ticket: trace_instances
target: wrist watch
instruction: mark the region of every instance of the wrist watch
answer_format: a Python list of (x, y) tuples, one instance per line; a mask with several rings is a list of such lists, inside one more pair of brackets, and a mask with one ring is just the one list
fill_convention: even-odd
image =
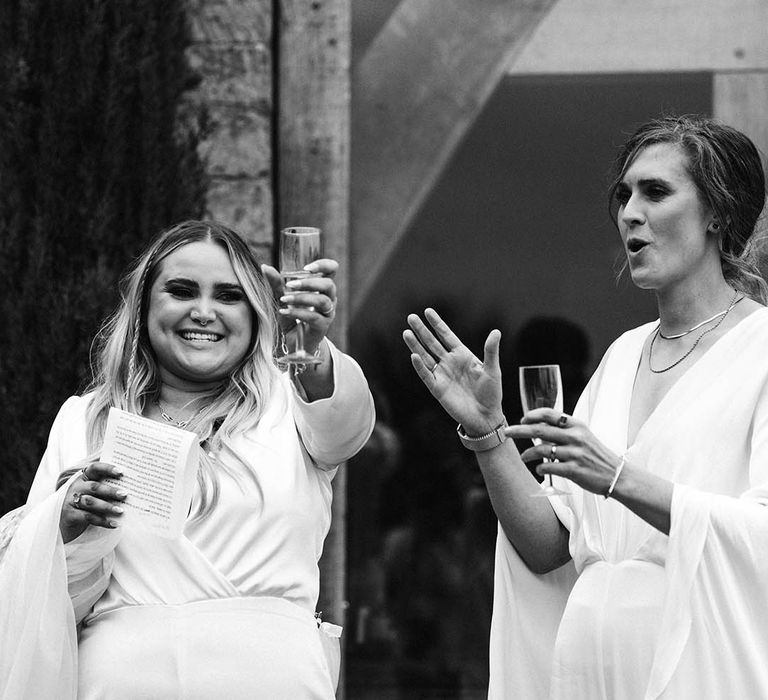
[(470, 437), (465, 431), (461, 423), (457, 425), (457, 434), (462, 444), (468, 449), (475, 452), (481, 452), (491, 450), (504, 442), (508, 438), (502, 431), (509, 425), (504, 417), (501, 424), (488, 433), (477, 437)]

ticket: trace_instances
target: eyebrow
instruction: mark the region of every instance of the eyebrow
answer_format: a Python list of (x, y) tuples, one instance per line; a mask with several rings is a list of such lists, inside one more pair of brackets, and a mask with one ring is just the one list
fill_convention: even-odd
[[(668, 180), (664, 178), (660, 177), (648, 177), (639, 179), (636, 184), (639, 186), (646, 186), (650, 185), (659, 184), (667, 186), (672, 186), (672, 183)], [(620, 181), (619, 185), (629, 186), (626, 177)]]
[[(167, 287), (173, 284), (184, 284), (195, 288), (199, 288), (198, 282), (192, 279), (181, 277), (176, 277), (166, 280), (164, 286)], [(232, 290), (239, 291), (243, 291), (242, 285), (235, 283), (227, 283), (221, 282), (213, 284), (216, 291), (228, 291)]]

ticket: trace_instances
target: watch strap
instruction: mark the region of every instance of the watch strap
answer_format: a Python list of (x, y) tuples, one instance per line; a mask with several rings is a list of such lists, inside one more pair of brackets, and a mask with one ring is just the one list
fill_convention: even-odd
[(463, 446), (472, 451), (477, 452), (481, 452), (491, 450), (504, 442), (507, 438), (503, 431), (508, 425), (505, 418), (501, 424), (488, 433), (477, 437), (470, 437), (465, 431), (461, 423), (457, 425), (457, 434)]

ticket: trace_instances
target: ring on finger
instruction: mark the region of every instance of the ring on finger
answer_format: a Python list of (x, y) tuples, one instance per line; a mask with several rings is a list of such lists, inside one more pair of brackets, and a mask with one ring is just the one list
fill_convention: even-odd
[(568, 415), (564, 413), (562, 414), (561, 414), (557, 422), (559, 427), (563, 428), (567, 427), (568, 421)]
[(81, 474), (82, 480), (86, 481), (90, 481), (86, 471), (87, 467), (86, 467), (81, 470)]
[(336, 302), (332, 301), (331, 302), (330, 308), (326, 311), (319, 310), (320, 314), (326, 317), (332, 317), (330, 316), (334, 313), (336, 306)]
[(79, 509), (82, 496), (83, 495), (79, 492), (75, 492), (72, 496), (72, 502), (74, 506), (75, 507)]
[(550, 453), (549, 460), (551, 462), (556, 462), (557, 460), (557, 445), (553, 444), (550, 449)]

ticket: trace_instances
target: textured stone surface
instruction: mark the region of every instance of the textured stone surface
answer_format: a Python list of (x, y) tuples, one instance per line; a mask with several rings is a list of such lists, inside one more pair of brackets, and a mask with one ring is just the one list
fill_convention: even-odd
[(207, 105), (210, 121), (210, 132), (199, 148), (211, 180), (206, 202), (208, 215), (231, 226), (246, 236), (262, 259), (270, 261), (273, 235), (272, 156), (273, 85), (271, 48), (272, 26), (272, 0), (190, 0), (190, 21), (194, 42), (189, 51), (189, 63), (203, 78), (192, 99)]
[(270, 177), (271, 161), (270, 119), (262, 115), (252, 108), (248, 108), (238, 104), (220, 104), (209, 105), (212, 133), (200, 146), (200, 151), (207, 164), (207, 169), (210, 175), (245, 179)]
[(268, 46), (271, 40), (272, 24), (272, 3), (259, 0), (190, 0), (190, 23), (194, 42), (228, 43), (233, 42), (263, 43)]
[[(226, 178), (212, 178), (206, 203), (208, 216), (233, 228), (243, 235), (256, 250), (271, 251), (272, 244), (272, 203), (271, 180), (267, 178), (230, 179)], [(265, 262), (270, 262), (270, 251), (263, 258)]]
[(271, 105), (271, 55), (268, 45), (262, 43), (244, 44), (236, 43), (224, 44), (198, 43), (188, 51), (190, 66), (205, 78), (199, 89), (201, 98), (208, 102), (234, 102), (245, 105), (252, 105), (261, 112), (269, 114)]

